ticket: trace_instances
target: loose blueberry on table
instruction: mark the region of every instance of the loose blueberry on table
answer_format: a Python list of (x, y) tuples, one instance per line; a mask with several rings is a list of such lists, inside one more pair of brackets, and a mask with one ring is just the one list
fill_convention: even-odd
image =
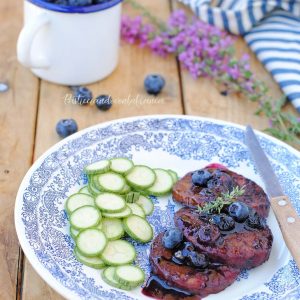
[(78, 131), (78, 127), (76, 121), (72, 119), (63, 119), (59, 121), (56, 126), (56, 131), (59, 136), (63, 138), (64, 138)]
[(144, 81), (144, 86), (147, 93), (155, 96), (159, 94), (165, 85), (165, 80), (161, 75), (155, 74), (151, 74), (147, 76)]
[(79, 86), (71, 87), (72, 91), (73, 89), (73, 95), (76, 102), (81, 105), (86, 105), (91, 102), (93, 98), (93, 94), (92, 93), (87, 87)]
[(106, 111), (110, 109), (112, 106), (112, 97), (108, 95), (101, 95), (97, 97), (95, 101), (95, 104), (98, 109), (102, 111)]

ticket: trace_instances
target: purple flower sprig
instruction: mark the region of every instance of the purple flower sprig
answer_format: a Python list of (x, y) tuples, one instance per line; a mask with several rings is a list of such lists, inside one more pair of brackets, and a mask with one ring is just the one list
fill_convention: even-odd
[(131, 17), (124, 15), (122, 19), (121, 35), (123, 40), (131, 44), (136, 44), (142, 47), (150, 48), (154, 53), (163, 57), (172, 54), (176, 56), (182, 65), (194, 78), (205, 77), (213, 79), (220, 85), (223, 94), (233, 93), (237, 92), (243, 94), (247, 98), (258, 103), (259, 107), (257, 114), (263, 114), (269, 118), (270, 127), (265, 130), (280, 139), (300, 145), (299, 134), (300, 136), (300, 126), (299, 121), (294, 115), (282, 112), (282, 107), (285, 103), (281, 99), (275, 102), (268, 95), (268, 89), (264, 83), (256, 79), (250, 68), (249, 56), (245, 54), (239, 59), (236, 58), (234, 49), (235, 37), (216, 27), (208, 24), (194, 17), (189, 18), (183, 10), (176, 10), (170, 16), (167, 22), (163, 22), (154, 16), (140, 4), (133, 0), (126, 0), (136, 9), (140, 11), (143, 16)]

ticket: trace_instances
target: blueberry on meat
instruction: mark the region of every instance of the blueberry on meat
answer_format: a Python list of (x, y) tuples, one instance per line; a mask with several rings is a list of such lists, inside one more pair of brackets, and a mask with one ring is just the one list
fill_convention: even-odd
[(248, 218), (249, 214), (249, 209), (247, 205), (245, 203), (241, 202), (235, 202), (231, 204), (230, 205), (228, 208), (228, 212), (230, 216), (234, 218), (237, 222), (242, 222), (246, 220)]
[(182, 251), (183, 250), (179, 250), (175, 252), (174, 255), (176, 258), (182, 261), (184, 260), (185, 256), (183, 256)]
[(193, 172), (192, 177), (192, 181), (194, 185), (201, 186), (206, 186), (208, 180), (212, 178), (212, 174), (208, 171), (204, 169), (205, 170), (200, 170)]
[(208, 188), (214, 190), (218, 192), (227, 192), (227, 191), (231, 192), (233, 188), (233, 184), (232, 179), (227, 173), (216, 170), (212, 175), (211, 179), (208, 180), (207, 185)]
[(247, 225), (252, 228), (257, 229), (261, 229), (265, 228), (266, 224), (266, 220), (260, 217), (254, 210), (250, 210), (250, 212), (247, 221)]
[(76, 132), (77, 132), (78, 128), (76, 121), (72, 119), (63, 119), (59, 121), (56, 126), (56, 131), (59, 136), (63, 138), (64, 138)]
[(102, 111), (106, 111), (110, 109), (112, 106), (112, 97), (108, 95), (101, 95), (97, 97), (95, 101), (95, 104), (98, 109)]
[(228, 231), (234, 229), (235, 225), (235, 222), (232, 217), (228, 216), (224, 214), (219, 214), (212, 216), (211, 221), (211, 222), (217, 226), (218, 226), (219, 229), (223, 231)]
[(80, 86), (78, 87), (73, 87), (74, 98), (77, 103), (81, 105), (85, 105), (91, 102), (93, 98), (92, 92), (86, 87)]
[(154, 74), (153, 74), (146, 76), (146, 77), (144, 81), (144, 87), (147, 93), (153, 95), (158, 95), (161, 91), (165, 85), (165, 81), (163, 77), (160, 75)]
[(168, 249), (172, 249), (179, 245), (182, 242), (183, 238), (183, 233), (177, 228), (170, 228), (172, 229), (168, 229), (164, 234), (163, 239), (163, 243), (164, 247)]
[(209, 263), (208, 258), (207, 259), (206, 255), (199, 253), (195, 251), (192, 251), (188, 257), (191, 265), (195, 267), (203, 269), (207, 267)]
[(220, 232), (219, 232), (218, 228), (214, 227), (210, 225), (204, 225), (206, 226), (202, 226), (198, 231), (198, 235), (197, 239), (199, 242), (200, 243), (205, 243), (210, 244), (215, 242), (220, 236)]
[(191, 252), (194, 251), (194, 247), (192, 243), (188, 242), (184, 242), (183, 245), (181, 252), (183, 257), (185, 258), (188, 257)]

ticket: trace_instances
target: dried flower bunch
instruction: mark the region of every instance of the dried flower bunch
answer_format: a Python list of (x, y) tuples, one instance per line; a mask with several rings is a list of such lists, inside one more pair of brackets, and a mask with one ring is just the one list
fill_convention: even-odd
[(145, 8), (134, 0), (126, 0), (126, 2), (131, 4), (134, 8), (138, 9), (144, 17), (140, 16), (135, 17), (123, 16), (122, 21), (122, 39), (131, 44), (137, 44), (143, 47), (150, 48), (156, 55), (165, 56), (171, 54), (175, 55), (185, 69), (187, 69), (194, 78), (203, 77), (213, 78), (221, 86), (221, 93), (224, 95), (237, 92), (242, 94), (250, 100), (258, 103), (259, 107), (257, 114), (263, 114), (269, 119), (270, 127), (265, 130), (276, 137), (299, 146), (300, 144), (300, 119), (290, 113), (283, 112), (281, 107), (285, 104), (285, 99), (280, 99), (276, 102), (268, 96), (268, 88), (263, 82), (256, 79), (250, 68), (249, 57), (246, 53), (239, 60), (235, 55), (235, 48), (234, 50), (235, 37), (211, 25), (205, 23), (195, 17), (188, 17), (183, 10), (174, 11), (170, 16), (169, 20), (165, 23), (155, 17)]

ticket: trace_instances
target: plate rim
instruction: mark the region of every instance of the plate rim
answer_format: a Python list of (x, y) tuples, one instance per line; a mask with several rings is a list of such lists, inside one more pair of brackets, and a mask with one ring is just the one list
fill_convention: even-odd
[[(14, 223), (19, 243), (24, 253), (30, 264), (40, 277), (53, 289), (60, 295), (67, 299), (71, 299), (69, 294), (73, 294), (72, 299), (81, 299), (74, 292), (65, 287), (54, 278), (44, 267), (34, 254), (29, 246), (26, 238), (23, 234), (19, 217), (19, 213), (22, 207), (23, 193), (25, 187), (28, 183), (33, 171), (37, 169), (48, 155), (56, 149), (72, 140), (77, 138), (89, 131), (91, 131), (97, 128), (105, 127), (118, 122), (128, 122), (137, 120), (154, 119), (182, 119), (209, 122), (216, 124), (225, 125), (245, 130), (246, 126), (232, 122), (224, 121), (220, 119), (191, 115), (169, 114), (155, 114), (153, 115), (145, 115), (121, 118), (99, 123), (85, 128), (54, 144), (35, 160), (24, 176), (18, 190), (15, 201), (14, 208)], [(276, 138), (255, 129), (255, 133), (259, 136), (263, 137), (285, 148), (300, 158), (300, 151), (299, 151), (286, 143)]]

